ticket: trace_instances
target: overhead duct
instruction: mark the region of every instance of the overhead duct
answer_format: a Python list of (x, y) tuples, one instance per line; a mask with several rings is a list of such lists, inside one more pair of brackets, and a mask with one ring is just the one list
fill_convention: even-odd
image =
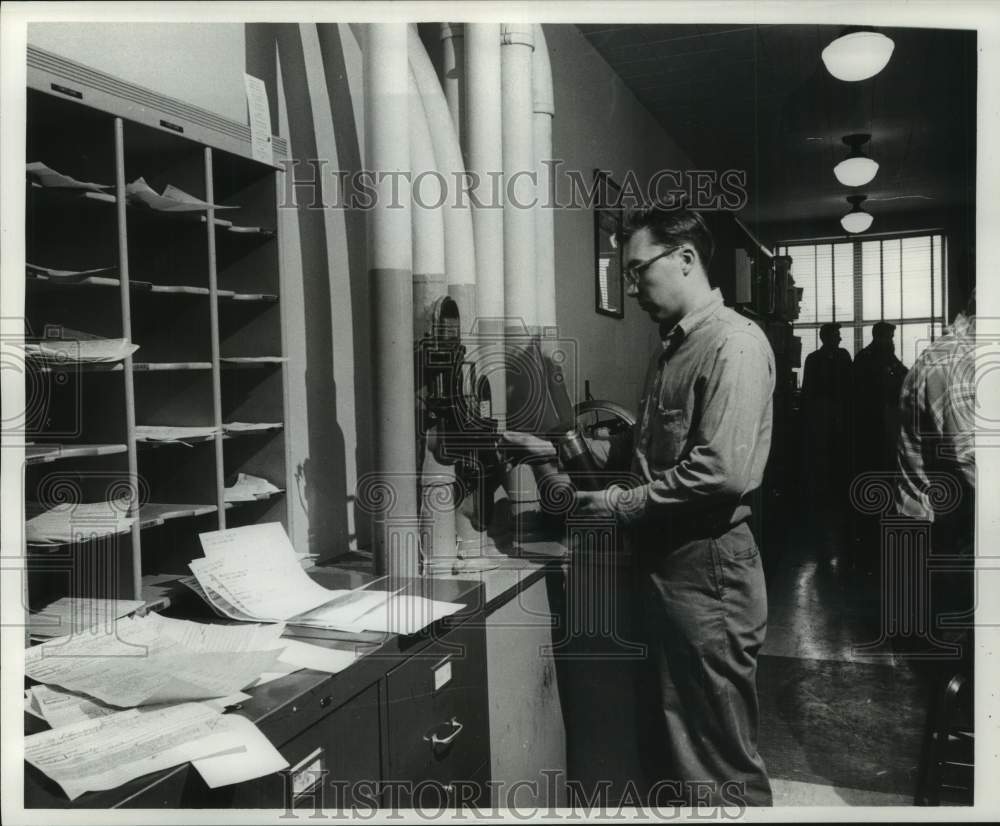
[[(413, 203), (411, 209), (413, 241), (413, 328), (417, 347), (432, 334), (434, 306), (447, 294), (445, 271), (445, 231), (441, 204), (444, 185), (435, 161), (430, 130), (412, 69), (409, 73), (409, 113)], [(424, 410), (418, 418), (418, 443), (420, 518), (425, 573), (443, 567), (449, 571), (457, 553), (455, 529), (455, 474), (452, 466), (442, 464), (434, 457), (434, 449), (439, 437), (438, 426), (430, 422)], [(421, 397), (425, 394), (428, 377), (418, 368), (416, 386)]]
[(389, 505), (373, 521), (373, 541), (377, 571), (393, 578), (417, 576), (419, 569), (419, 533), (415, 518), (418, 514), (416, 488), (416, 437), (414, 417), (412, 258), (409, 174), (410, 169), (407, 46), (406, 24), (366, 24), (365, 65), (366, 166), (375, 173), (375, 204), (369, 212), (369, 272), (372, 308), (373, 430), (375, 476)]

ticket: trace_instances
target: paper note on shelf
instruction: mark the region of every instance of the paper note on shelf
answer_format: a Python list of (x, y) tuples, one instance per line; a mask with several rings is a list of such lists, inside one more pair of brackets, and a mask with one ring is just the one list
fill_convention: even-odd
[(179, 426), (157, 425), (136, 425), (136, 441), (145, 442), (183, 442), (187, 439), (197, 439), (216, 435), (217, 430), (212, 426)]
[(244, 83), (246, 96), (251, 137), (251, 150), (254, 160), (268, 164), (273, 164), (273, 150), (271, 144), (271, 127), (270, 112), (266, 86), (263, 80), (254, 76), (244, 73)]
[(40, 162), (30, 162), (25, 165), (28, 179), (44, 188), (85, 190), (95, 192), (110, 188), (110, 185), (106, 185), (89, 182), (82, 182), (55, 170)]
[(26, 508), (30, 517), (25, 521), (26, 541), (36, 545), (55, 545), (86, 541), (100, 537), (128, 532), (135, 520), (127, 515), (127, 504), (124, 499), (112, 502), (81, 503), (75, 504), (71, 503), (63, 504), (47, 510), (35, 503), (28, 503)]
[(26, 275), (42, 280), (49, 281), (56, 283), (76, 283), (85, 280), (91, 283), (119, 283), (117, 279), (99, 279), (95, 277), (117, 271), (117, 267), (113, 266), (94, 268), (80, 271), (55, 269), (40, 266), (25, 262)]
[(34, 638), (56, 637), (80, 631), (95, 626), (102, 625), (109, 626), (116, 620), (146, 605), (143, 600), (125, 600), (76, 597), (63, 597), (28, 615), (28, 623), (29, 635)]
[(279, 356), (258, 356), (252, 357), (248, 356), (242, 357), (222, 357), (220, 361), (231, 364), (272, 364), (283, 363), (287, 362), (287, 358)]
[(115, 363), (121, 361), (138, 350), (139, 346), (123, 338), (110, 339), (93, 336), (64, 328), (62, 338), (48, 338), (25, 342), (25, 352), (35, 357), (62, 363)]
[(219, 209), (232, 209), (237, 207), (215, 205), (194, 197), (172, 185), (167, 185), (162, 194), (157, 193), (146, 181), (141, 177), (126, 186), (126, 197), (130, 204), (142, 206), (158, 212), (180, 213), (201, 212), (210, 208)]
[(143, 775), (214, 755), (258, 748), (257, 742), (249, 743), (244, 724), (229, 722), (233, 715), (222, 715), (216, 708), (202, 703), (184, 703), (158, 709), (131, 709), (24, 737), (25, 760), (59, 784), (71, 801), (87, 791), (97, 791), (114, 788)]
[(224, 501), (229, 502), (254, 501), (260, 498), (269, 496), (276, 493), (281, 493), (280, 489), (275, 486), (267, 480), (250, 474), (239, 473), (235, 484), (224, 489)]
[(254, 423), (246, 422), (232, 422), (221, 425), (225, 433), (237, 433), (263, 431), (275, 429), (279, 429), (283, 426), (281, 422), (258, 422)]

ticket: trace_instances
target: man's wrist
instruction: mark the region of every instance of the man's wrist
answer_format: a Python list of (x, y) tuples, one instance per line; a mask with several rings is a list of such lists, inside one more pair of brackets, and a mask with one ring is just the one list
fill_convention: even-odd
[(613, 484), (606, 490), (608, 508), (615, 516), (616, 520), (625, 526), (632, 525), (641, 518), (645, 510), (647, 495), (646, 486), (639, 486), (631, 488), (627, 488), (619, 484)]

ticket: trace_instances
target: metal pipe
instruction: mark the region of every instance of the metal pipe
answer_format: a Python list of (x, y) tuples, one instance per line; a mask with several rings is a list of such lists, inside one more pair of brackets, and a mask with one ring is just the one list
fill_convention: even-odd
[[(435, 161), (430, 130), (412, 68), (409, 75), (410, 148), (413, 202), (411, 208), (411, 221), (413, 241), (413, 322), (415, 345), (430, 332), (432, 310), (437, 300), (448, 294), (445, 273), (445, 236), (441, 202), (442, 184)], [(442, 564), (450, 571), (451, 561), (457, 556), (454, 501), (455, 479), (454, 468), (436, 461), (432, 448), (438, 437), (435, 427), (421, 428), (418, 432), (420, 439), (417, 457), (420, 469), (419, 490), (421, 534), (425, 541), (423, 545), (424, 574), (439, 570)], [(415, 385), (420, 388), (427, 380), (418, 372)]]
[(501, 26), (502, 132), (503, 169), (505, 195), (503, 212), (504, 290), (506, 325), (509, 330), (519, 331), (523, 324), (530, 332), (537, 323), (537, 307), (535, 277), (535, 217), (532, 205), (537, 191), (531, 179), (535, 166), (533, 123), (532, 58), (534, 38), (531, 24), (505, 24)]
[(456, 301), (463, 323), (467, 325), (475, 317), (476, 263), (472, 213), (469, 204), (459, 191), (464, 184), (465, 168), (455, 125), (436, 73), (414, 25), (410, 25), (408, 36), (410, 65), (421, 97), (431, 135), (437, 169), (446, 181), (447, 197), (443, 211), (445, 238), (445, 271), (448, 284), (448, 294)]
[(535, 208), (537, 305), (538, 309), (537, 322), (540, 327), (555, 327), (557, 323), (556, 310), (554, 218), (553, 210), (554, 198), (554, 183), (551, 172), (552, 148), (552, 129), (554, 114), (554, 101), (550, 61), (546, 42), (541, 24), (534, 24), (534, 38), (532, 83), (533, 91), (533, 140), (536, 168), (538, 177), (537, 192), (539, 203)]
[(442, 69), (441, 82), (451, 117), (460, 145), (464, 146), (465, 123), (464, 112), (465, 85), (464, 80), (465, 45), (464, 40), (464, 26), (460, 23), (441, 23), (440, 28), (440, 35), (442, 43)]
[(366, 104), (366, 166), (374, 172), (375, 205), (369, 212), (369, 270), (372, 310), (374, 469), (391, 488), (395, 502), (394, 513), (383, 512), (374, 519), (373, 536), (377, 572), (395, 579), (419, 574), (419, 536), (416, 495), (416, 437), (414, 417), (412, 255), (409, 179), (409, 134), (407, 46), (407, 27), (403, 23), (366, 24), (365, 72)]

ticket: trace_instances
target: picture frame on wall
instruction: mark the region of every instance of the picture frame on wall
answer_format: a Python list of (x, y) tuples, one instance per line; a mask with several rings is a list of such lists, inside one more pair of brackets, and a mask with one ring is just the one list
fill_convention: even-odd
[(621, 190), (604, 170), (594, 170), (594, 184), (597, 197), (594, 212), (595, 242), (595, 307), (598, 314), (620, 319), (624, 318), (623, 246), (621, 242), (622, 211), (619, 205)]

